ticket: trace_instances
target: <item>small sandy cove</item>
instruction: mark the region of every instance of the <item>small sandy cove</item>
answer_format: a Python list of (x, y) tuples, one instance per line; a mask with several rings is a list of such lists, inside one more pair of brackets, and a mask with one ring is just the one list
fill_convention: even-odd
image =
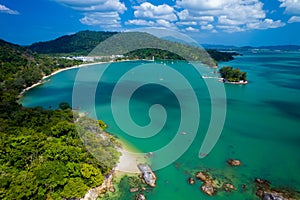
[(146, 161), (145, 155), (142, 153), (137, 153), (131, 152), (127, 150), (122, 148), (118, 148), (118, 151), (122, 153), (122, 154), (119, 159), (119, 161), (116, 166), (115, 169), (116, 171), (128, 173), (140, 173), (140, 171), (137, 166), (139, 165), (137, 164), (145, 163)]

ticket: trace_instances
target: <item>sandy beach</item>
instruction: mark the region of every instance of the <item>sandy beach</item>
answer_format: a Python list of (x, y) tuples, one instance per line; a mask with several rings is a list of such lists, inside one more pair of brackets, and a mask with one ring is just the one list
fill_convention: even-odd
[(94, 63), (90, 63), (82, 64), (77, 66), (73, 66), (65, 68), (60, 69), (54, 72), (49, 75), (45, 76), (43, 76), (41, 80), (31, 86), (28, 87), (22, 90), (19, 95), (19, 98), (22, 97), (23, 94), (28, 91), (32, 89), (33, 88), (45, 83), (45, 79), (46, 79), (52, 76), (64, 71), (78, 68), (85, 67), (92, 65), (100, 64), (111, 63), (109, 62), (96, 62)]
[[(91, 66), (89, 65), (103, 64), (115, 62), (116, 61), (109, 61), (107, 62), (101, 62), (87, 63), (75, 66), (73, 66), (65, 68), (60, 69), (54, 72), (49, 75), (45, 76), (43, 76), (41, 80), (31, 86), (28, 87), (22, 90), (19, 95), (19, 99), (26, 91), (32, 90), (31, 89), (45, 83), (45, 79), (46, 79), (61, 72), (68, 70), (84, 67)], [(137, 60), (122, 60), (122, 62), (135, 61)], [(148, 61), (154, 61), (152, 60), (143, 59), (141, 60)], [(118, 62), (120, 62), (119, 60)]]
[(137, 166), (139, 165), (137, 164), (145, 163), (146, 161), (145, 157), (144, 159), (144, 154), (140, 153), (135, 153), (128, 151), (127, 150), (123, 148), (119, 148), (118, 151), (122, 153), (122, 154), (119, 159), (119, 164), (118, 162), (115, 168), (116, 171), (128, 173), (140, 173), (140, 171)]

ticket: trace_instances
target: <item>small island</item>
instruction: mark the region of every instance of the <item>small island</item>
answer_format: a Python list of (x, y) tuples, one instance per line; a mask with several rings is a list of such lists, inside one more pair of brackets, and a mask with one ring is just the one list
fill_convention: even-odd
[(226, 67), (222, 67), (219, 71), (220, 74), (223, 82), (225, 83), (236, 84), (248, 84), (247, 77), (247, 73), (245, 72), (240, 71), (238, 68), (234, 69), (230, 66), (224, 66)]

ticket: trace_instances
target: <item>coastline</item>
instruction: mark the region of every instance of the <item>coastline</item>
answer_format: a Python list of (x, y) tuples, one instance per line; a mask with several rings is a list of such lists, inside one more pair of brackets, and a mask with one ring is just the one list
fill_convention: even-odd
[(46, 79), (52, 77), (52, 76), (62, 72), (65, 71), (73, 69), (81, 68), (82, 67), (86, 67), (91, 65), (104, 64), (113, 62), (115, 61), (111, 61), (107, 62), (101, 62), (89, 63), (85, 63), (80, 65), (74, 66), (69, 67), (60, 69), (55, 71), (48, 75), (41, 77), (43, 78), (36, 83), (28, 87), (27, 87), (20, 92), (18, 96), (18, 98), (21, 98), (24, 94), (26, 92), (40, 85), (44, 84)]
[(120, 158), (119, 156), (119, 161), (116, 165), (115, 168), (116, 174), (121, 174), (125, 173), (125, 174), (129, 173), (132, 174), (136, 174), (140, 173), (140, 171), (138, 167), (138, 164), (145, 163), (146, 161), (146, 159), (144, 158), (142, 153), (134, 153), (131, 151), (127, 150), (128, 148), (128, 146), (126, 146), (122, 145), (122, 147), (117, 149), (121, 154)]
[[(80, 198), (80, 200), (94, 200), (98, 199), (100, 195), (103, 195), (108, 193), (111, 195), (118, 195), (119, 191), (119, 184), (122, 178), (126, 176), (135, 176), (140, 173), (141, 173), (139, 169), (138, 168), (138, 164), (143, 163), (145, 163), (146, 159), (144, 158), (141, 159), (141, 156), (135, 156), (139, 154), (137, 149), (133, 146), (128, 144), (124, 141), (120, 139), (116, 139), (120, 142), (121, 146), (116, 148), (121, 154), (121, 155), (118, 162), (109, 174), (106, 175), (104, 180), (102, 184), (97, 187), (89, 189), (84, 196), (85, 197)], [(111, 133), (107, 132), (105, 132), (113, 137), (114, 137)]]
[(221, 82), (227, 84), (241, 85), (245, 85), (248, 84), (248, 81), (236, 82), (224, 81), (224, 78), (219, 78), (219, 82)]
[[(146, 161), (146, 159), (144, 158), (140, 158), (139, 154), (137, 149), (121, 140), (118, 141), (121, 143), (122, 147), (121, 147), (117, 149), (121, 154), (119, 161), (116, 165), (115, 168), (115, 174), (132, 173), (136, 174), (140, 172), (137, 166), (139, 164)], [(109, 62), (100, 62), (86, 63), (79, 65), (60, 69), (55, 71), (48, 75), (42, 77), (42, 79), (36, 83), (22, 90), (18, 97), (19, 99), (28, 91), (36, 87), (45, 83), (46, 83), (46, 79), (50, 78), (51, 77), (64, 71), (85, 67), (93, 65), (102, 64), (112, 63), (116, 61), (107, 61)], [(120, 62), (125, 62), (132, 61), (132, 60), (124, 60)], [(148, 60), (142, 60), (145, 61), (150, 61)]]
[[(138, 164), (145, 163), (147, 159), (143, 156), (145, 155), (133, 146), (120, 139), (117, 140), (121, 143), (121, 147), (115, 147), (121, 154), (119, 158), (118, 162), (115, 166), (111, 174), (108, 174), (103, 183), (99, 186), (95, 188), (90, 188), (87, 192), (85, 196), (80, 199), (85, 200), (89, 199), (92, 197), (98, 197), (101, 191), (105, 189), (109, 191), (114, 186), (113, 179), (117, 179), (120, 180), (123, 176), (128, 175), (136, 175), (141, 173), (138, 167)], [(123, 60), (121, 61), (95, 62), (91, 63), (86, 63), (79, 65), (60, 69), (55, 71), (48, 75), (44, 76), (36, 83), (22, 90), (18, 97), (20, 100), (26, 92), (34, 88), (47, 82), (47, 79), (51, 77), (64, 71), (100, 64), (104, 64), (118, 62), (123, 62), (138, 61), (136, 60)], [(141, 61), (152, 61), (150, 60), (143, 60)], [(111, 135), (113, 134), (107, 133)]]
[[(118, 62), (124, 62), (135, 61), (139, 61), (137, 60), (123, 60), (119, 61), (114, 61), (100, 62), (86, 63), (75, 66), (73, 66), (65, 68), (60, 69), (55, 71), (48, 75), (41, 77), (43, 78), (36, 83), (28, 87), (27, 87), (20, 92), (18, 96), (19, 99), (28, 91), (40, 85), (44, 84), (46, 79), (52, 77), (52, 76), (62, 72), (65, 71), (73, 69), (75, 69), (90, 66), (92, 65), (103, 64)], [(154, 60), (140, 59), (142, 61), (152, 61)]]

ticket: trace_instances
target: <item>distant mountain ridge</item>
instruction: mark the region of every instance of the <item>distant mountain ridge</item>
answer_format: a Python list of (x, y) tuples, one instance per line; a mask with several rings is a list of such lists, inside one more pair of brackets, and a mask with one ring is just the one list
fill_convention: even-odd
[(88, 31), (81, 31), (79, 32), (74, 34), (62, 36), (56, 39), (44, 42), (39, 42), (31, 44), (33, 45), (28, 46), (29, 49), (35, 52), (43, 54), (58, 54), (67, 53), (65, 54), (71, 53), (83, 55), (86, 55), (91, 51), (100, 43), (110, 37), (118, 33), (116, 32), (108, 32)]
[(277, 45), (275, 46), (261, 46), (257, 48), (259, 49), (263, 49), (276, 50), (291, 51), (300, 51), (300, 45)]
[[(159, 48), (155, 55), (148, 54), (147, 59), (151, 59), (153, 55), (157, 59), (177, 59), (178, 55), (187, 60), (199, 60), (211, 67), (215, 67), (217, 64), (204, 49), (198, 47), (171, 41), (161, 39), (151, 34), (143, 32), (123, 32), (125, 33), (109, 32), (83, 31), (71, 35), (63, 36), (51, 41), (35, 43), (27, 47), (33, 51), (42, 54), (64, 54), (72, 56), (81, 55), (86, 56), (88, 55), (97, 56), (125, 55), (133, 50), (139, 51), (139, 53), (132, 56), (137, 59), (144, 59), (146, 55), (141, 49), (150, 48)], [(162, 51), (167, 50), (174, 53), (170, 54)]]
[(226, 50), (236, 50), (234, 51), (243, 50), (259, 49), (261, 50), (265, 49), (272, 50), (291, 51), (300, 51), (300, 45), (279, 45), (257, 46), (258, 47), (250, 46), (242, 46), (240, 47), (232, 45), (216, 45), (206, 44), (202, 44), (202, 45), (205, 49), (209, 49)]

